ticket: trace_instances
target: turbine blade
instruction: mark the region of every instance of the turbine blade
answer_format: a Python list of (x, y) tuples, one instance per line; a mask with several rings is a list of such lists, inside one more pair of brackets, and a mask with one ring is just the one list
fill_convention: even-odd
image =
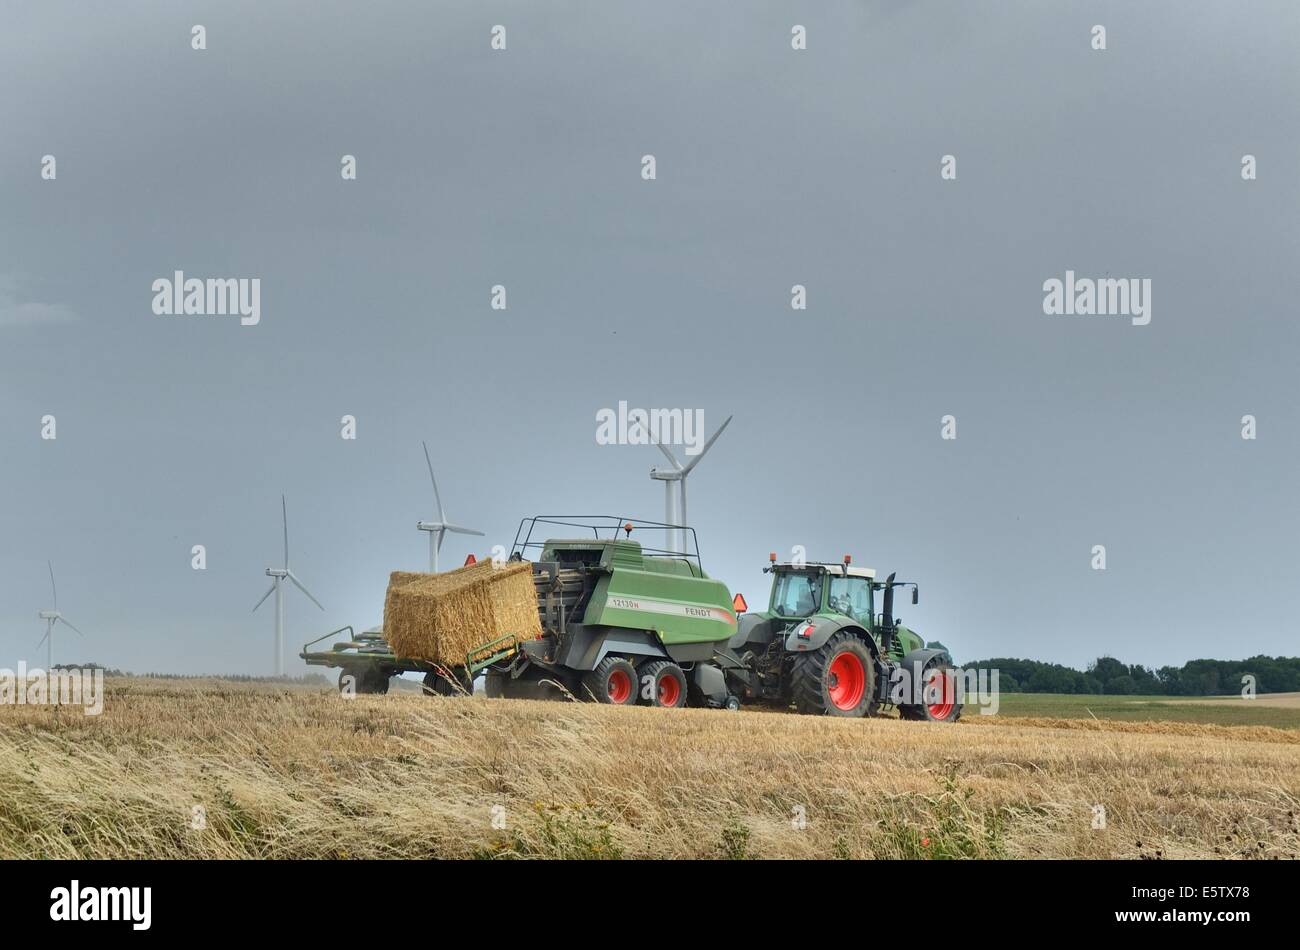
[(48, 566), (51, 581), (54, 605), (54, 609), (56, 612), (58, 608), (57, 603), (57, 589), (55, 585), (54, 575), (51, 562), (47, 560), (47, 568)]
[(450, 532), (476, 536), (485, 536), (484, 532), (455, 525), (445, 525), (445, 530)]
[(654, 444), (661, 450), (671, 463), (676, 471), (682, 471), (682, 466), (671, 452), (662, 444), (656, 441)]
[(426, 458), (426, 462), (435, 494), (435, 498), (437, 505), (439, 522), (445, 522), (445, 516), (440, 496), (426, 442), (422, 442)]
[(323, 611), (326, 610), (321, 603), (312, 595), (292, 572), (288, 572), (288, 577), (295, 586)]
[(49, 636), (49, 631), (48, 628), (46, 633), (36, 645), (37, 650), (48, 638)]
[(687, 475), (699, 462), (709, 450), (731, 421), (734, 416), (729, 416), (724, 422), (706, 443), (698, 455), (697, 455), (688, 463), (682, 473)]
[(287, 571), (289, 562), (287, 524), (287, 507), (284, 495), (282, 493), (282, 517), (284, 548), (284, 564)]
[(446, 527), (445, 525), (439, 527), (436, 533), (437, 535), (436, 547), (439, 552), (445, 535)]
[(261, 605), (274, 591), (277, 583), (273, 582), (270, 588), (256, 604), (251, 612), (255, 612)]
[(62, 617), (59, 617), (55, 622), (61, 622), (68, 626), (80, 635), (84, 637), (84, 633), (69, 621)]

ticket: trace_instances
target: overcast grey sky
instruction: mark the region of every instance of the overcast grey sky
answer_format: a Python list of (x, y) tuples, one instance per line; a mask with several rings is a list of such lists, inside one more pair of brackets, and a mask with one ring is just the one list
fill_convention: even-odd
[[(426, 565), (427, 542), (414, 523), (435, 514), (419, 441), (429, 439), (449, 516), (489, 535), (445, 542), (449, 563), (509, 540), (525, 514), (582, 511), (656, 518), (663, 514), (654, 447), (596, 445), (596, 411), (618, 406), (702, 408), (710, 431), (732, 412), (736, 419), (691, 478), (690, 511), (708, 569), (755, 604), (766, 601), (766, 553), (801, 544), (818, 560), (842, 556), (920, 582), (923, 600), (902, 617), (962, 659), (1013, 654), (1082, 665), (1102, 652), (1149, 664), (1297, 651), (1300, 422), (1294, 277), (1300, 241), (1300, 5), (1293, 3), (1075, 3), (1009, 2), (623, 3), (8, 3), (0, 12), (0, 665), (44, 661), (38, 610), (48, 606), (47, 557), (55, 563), (62, 609), (88, 635), (60, 634), (55, 661), (93, 660), (132, 670), (269, 672), (274, 617), (250, 612), (279, 556), (279, 493), (288, 495), (293, 567), (328, 609), (289, 593), (286, 644), (379, 620), (388, 571)], [(178, 269), (190, 276), (261, 278), (261, 323), (245, 328), (235, 316), (155, 316), (151, 283)], [(1044, 315), (1042, 283), (1075, 273), (1152, 279), (1152, 321)], [(208, 570), (191, 571), (191, 545), (207, 545)], [(791, 285), (807, 286), (808, 310), (791, 311)], [(492, 285), (507, 286), (508, 310), (489, 309)], [(492, 25), (506, 25), (507, 50), (488, 48)], [(942, 155), (956, 155), (957, 180), (940, 180)], [(1242, 155), (1257, 156), (1258, 180), (1242, 181)], [(57, 416), (57, 440), (40, 439), (42, 415)], [(358, 439), (340, 439), (342, 415), (357, 417)], [(807, 50), (790, 49), (794, 23), (807, 26)], [(191, 50), (192, 25), (207, 27), (207, 50)], [(342, 155), (357, 156), (357, 180), (341, 179)], [(657, 157), (657, 180), (641, 180), (642, 155)], [(957, 440), (939, 438), (943, 415), (956, 416)], [(1107, 50), (1091, 49), (1092, 25), (1106, 26)], [(1246, 413), (1258, 417), (1258, 439), (1240, 438)], [(1095, 544), (1106, 545), (1107, 570), (1090, 568)], [(44, 155), (56, 156), (57, 179), (41, 180)]]

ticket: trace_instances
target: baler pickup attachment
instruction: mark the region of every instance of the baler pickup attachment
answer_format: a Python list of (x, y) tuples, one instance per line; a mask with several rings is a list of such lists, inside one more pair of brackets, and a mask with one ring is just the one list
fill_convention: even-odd
[[(517, 646), (517, 638), (513, 635), (506, 635), (475, 648), (467, 653), (465, 666), (471, 678), (485, 668), (508, 658), (516, 652)], [(491, 654), (484, 658), (483, 653)]]

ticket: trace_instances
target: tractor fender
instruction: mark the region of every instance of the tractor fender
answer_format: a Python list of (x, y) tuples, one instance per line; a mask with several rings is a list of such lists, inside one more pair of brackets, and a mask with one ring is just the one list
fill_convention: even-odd
[[(815, 617), (805, 621), (800, 621), (785, 635), (784, 648), (788, 653), (798, 654), (815, 651), (825, 645), (831, 636), (841, 631), (846, 631), (863, 641), (872, 656), (879, 660), (878, 648), (874, 638), (861, 626), (846, 618)], [(799, 633), (809, 627), (813, 628), (809, 636), (801, 637)]]
[[(891, 702), (906, 704), (917, 704), (921, 702), (920, 691), (923, 686), (921, 675), (928, 663), (937, 658), (946, 661), (951, 665), (951, 658), (945, 649), (922, 648), (911, 651), (904, 656), (899, 668), (904, 675), (900, 682), (890, 682)], [(909, 689), (916, 691), (916, 695), (908, 695)], [(896, 690), (903, 691), (895, 696)]]
[(775, 619), (754, 613), (744, 613), (738, 619), (737, 632), (731, 636), (727, 643), (729, 648), (739, 651), (748, 646), (755, 649), (765, 648), (778, 633)]

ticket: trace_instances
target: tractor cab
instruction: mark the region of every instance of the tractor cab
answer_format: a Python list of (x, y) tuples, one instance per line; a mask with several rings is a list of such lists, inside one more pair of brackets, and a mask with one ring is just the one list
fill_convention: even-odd
[(773, 617), (792, 621), (805, 620), (817, 614), (837, 614), (848, 618), (869, 630), (874, 626), (874, 592), (877, 588), (874, 569), (853, 566), (847, 555), (843, 563), (795, 563), (777, 564), (774, 559), (767, 571), (773, 575), (769, 612)]

